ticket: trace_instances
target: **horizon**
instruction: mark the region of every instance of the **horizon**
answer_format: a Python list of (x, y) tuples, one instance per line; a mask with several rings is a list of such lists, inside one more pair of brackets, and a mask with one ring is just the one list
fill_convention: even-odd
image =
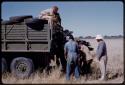
[[(118, 35), (103, 35), (103, 37), (115, 37), (120, 36), (118, 37), (123, 37), (125, 35), (121, 35), (117, 34)], [(80, 37), (86, 37), (90, 36), (91, 37), (96, 37), (94, 36), (89, 35), (85, 36), (77, 36)]]
[(1, 16), (3, 20), (7, 20), (12, 16), (28, 15), (32, 15), (33, 17), (37, 17), (41, 11), (49, 8), (55, 5), (59, 7), (59, 11), (62, 21), (62, 26), (66, 29), (73, 31), (73, 35), (76, 37), (83, 36), (96, 36), (97, 34), (106, 35), (110, 35), (108, 36), (115, 35), (123, 35), (123, 3), (119, 1), (112, 1), (108, 2), (108, 1), (103, 2), (99, 1), (93, 2), (94, 1), (88, 2), (83, 1), (71, 2), (64, 2), (66, 1), (60, 2), (62, 1), (58, 2), (54, 1), (50, 2), (18, 2), (14, 1), (16, 2), (3, 2), (2, 4), (2, 8), (1, 12), (2, 12)]

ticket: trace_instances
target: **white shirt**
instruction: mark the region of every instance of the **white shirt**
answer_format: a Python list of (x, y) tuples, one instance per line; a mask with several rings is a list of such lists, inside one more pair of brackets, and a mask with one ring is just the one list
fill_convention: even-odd
[(40, 19), (45, 15), (50, 14), (48, 15), (52, 15), (53, 14), (53, 10), (54, 9), (51, 8), (41, 11), (38, 17)]

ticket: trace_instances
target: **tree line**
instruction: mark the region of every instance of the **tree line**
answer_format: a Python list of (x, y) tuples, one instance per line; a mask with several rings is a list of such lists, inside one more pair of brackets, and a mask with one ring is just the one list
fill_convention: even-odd
[[(110, 36), (106, 35), (105, 34), (104, 39), (116, 39), (123, 38), (123, 35), (112, 35)], [(93, 36), (86, 36), (84, 37), (82, 36), (77, 37), (80, 39), (95, 39), (95, 37)]]

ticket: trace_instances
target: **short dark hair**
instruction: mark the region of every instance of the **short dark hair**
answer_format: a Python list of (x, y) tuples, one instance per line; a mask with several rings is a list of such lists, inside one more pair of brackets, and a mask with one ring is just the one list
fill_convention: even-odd
[(74, 39), (73, 35), (69, 35), (69, 39), (75, 40)]
[(56, 6), (54, 6), (52, 7), (58, 10), (58, 7)]

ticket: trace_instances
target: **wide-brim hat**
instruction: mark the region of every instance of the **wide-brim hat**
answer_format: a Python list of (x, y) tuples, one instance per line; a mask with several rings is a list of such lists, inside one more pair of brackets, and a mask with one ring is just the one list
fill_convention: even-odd
[(101, 35), (96, 35), (96, 39), (103, 39), (103, 36)]

